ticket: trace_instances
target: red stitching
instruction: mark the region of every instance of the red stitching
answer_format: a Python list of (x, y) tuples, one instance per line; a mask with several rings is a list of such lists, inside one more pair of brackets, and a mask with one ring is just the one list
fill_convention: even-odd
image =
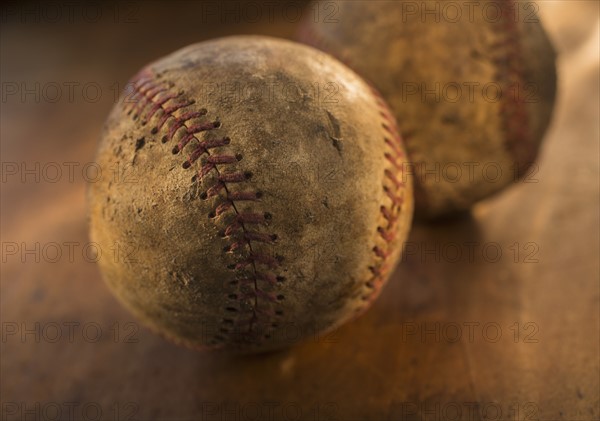
[[(159, 110), (163, 110), (164, 114), (169, 115), (173, 112), (167, 109), (163, 108), (163, 105), (170, 100), (178, 97), (182, 94), (167, 94), (157, 102), (153, 102), (153, 97), (149, 96), (147, 98), (150, 103), (152, 103), (152, 107), (150, 109), (146, 114), (145, 119), (146, 121), (151, 119), (155, 113)], [(142, 109), (141, 111), (143, 111), (143, 107)]]
[(392, 201), (394, 205), (396, 205), (400, 206), (403, 202), (403, 201), (402, 197), (398, 196), (392, 191), (389, 188), (385, 186), (384, 185), (383, 189), (385, 193), (390, 199)]
[(224, 189), (225, 188), (225, 184), (224, 183), (220, 181), (216, 183), (206, 191), (207, 198), (210, 198), (218, 195), (220, 191)]
[(244, 173), (226, 173), (224, 174), (220, 174), (218, 178), (219, 180), (220, 181), (228, 183), (236, 183), (246, 181), (248, 178), (246, 174)]
[[(216, 168), (215, 164), (210, 163), (206, 163), (208, 164), (203, 165), (199, 172), (198, 171), (198, 175), (200, 178), (201, 179), (205, 176), (211, 171)], [(186, 164), (184, 162), (184, 168)]]
[(279, 262), (275, 259), (270, 256), (262, 254), (254, 253), (256, 254), (249, 255), (246, 260), (238, 263), (235, 267), (243, 268), (249, 265), (258, 263), (266, 266), (269, 268), (274, 269), (279, 266)]
[[(388, 249), (384, 250), (376, 246), (372, 249), (377, 262), (375, 266), (368, 267), (373, 276), (365, 284), (371, 291), (360, 298), (367, 302), (372, 302), (377, 296), (390, 269), (389, 259), (392, 255), (389, 248), (395, 237), (395, 228), (402, 212), (403, 198), (397, 194), (405, 188), (405, 184), (401, 181), (390, 171), (386, 169), (383, 176), (392, 183), (393, 191), (384, 184), (383, 189), (385, 194), (392, 202), (391, 206), (382, 205), (379, 210), (387, 223), (387, 227), (378, 227), (377, 232), (383, 238)], [(404, 161), (405, 154), (402, 149), (402, 138), (396, 124), (395, 117), (376, 88), (370, 86), (378, 108), (379, 114), (382, 119), (381, 126), (386, 135), (384, 135), (384, 142), (389, 151), (384, 153), (384, 157), (398, 174), (404, 174), (404, 164), (397, 161)], [(299, 37), (307, 43), (328, 52), (332, 51), (326, 39), (312, 31), (308, 23), (301, 27)], [(342, 57), (338, 55), (338, 59), (352, 69), (352, 64), (348, 57)], [(362, 312), (367, 306), (361, 306), (356, 309), (357, 314)]]
[[(385, 185), (382, 187), (385, 194), (392, 202), (391, 206), (381, 205), (380, 210), (382, 216), (388, 222), (385, 227), (379, 226), (376, 231), (386, 244), (385, 249), (375, 245), (372, 250), (376, 258), (376, 264), (369, 267), (372, 276), (365, 282), (365, 286), (371, 291), (360, 297), (364, 302), (372, 302), (379, 294), (384, 281), (387, 277), (391, 268), (389, 260), (392, 255), (392, 244), (397, 238), (396, 228), (402, 211), (403, 199), (399, 194), (405, 187), (405, 183), (397, 178), (396, 174), (389, 169), (384, 169), (384, 178), (390, 181), (392, 188)], [(404, 156), (402, 149), (402, 140), (393, 117), (385, 102), (376, 89), (372, 87), (372, 91), (380, 111), (380, 115), (386, 120), (382, 124), (382, 129), (391, 136), (384, 136), (384, 143), (390, 151), (383, 154), (385, 158), (400, 175), (404, 169), (402, 164), (398, 163)], [(357, 314), (363, 311), (366, 306), (362, 306), (356, 309)]]
[(373, 252), (379, 257), (383, 259), (387, 259), (389, 256), (389, 252), (383, 250), (377, 246), (376, 246), (373, 248)]
[(257, 278), (261, 280), (269, 283), (273, 285), (277, 284), (276, 276), (273, 274), (266, 272), (268, 273), (259, 273), (257, 274)]
[[(170, 140), (180, 128), (184, 126), (185, 122), (191, 119), (201, 117), (207, 113), (207, 109), (201, 109), (203, 110), (185, 113), (178, 118), (176, 118), (176, 123), (171, 126), (168, 133), (168, 139)], [(156, 127), (156, 131), (160, 130), (168, 118), (168, 114), (165, 114), (161, 117), (160, 124)]]
[(207, 162), (211, 163), (212, 164), (231, 164), (236, 162), (237, 160), (235, 156), (229, 155), (212, 155), (207, 158)]
[(257, 279), (263, 281), (267, 282), (272, 285), (276, 285), (277, 283), (276, 276), (268, 272), (258, 272), (255, 277), (241, 278), (239, 280), (240, 282), (247, 283), (252, 283), (256, 281)]
[(215, 210), (215, 216), (217, 217), (228, 211), (232, 206), (232, 203), (228, 202), (224, 202), (220, 204), (219, 204)]
[[(280, 260), (269, 255), (253, 251), (252, 243), (275, 244), (277, 236), (247, 229), (245, 225), (267, 224), (268, 213), (239, 212), (234, 203), (241, 201), (259, 201), (262, 193), (255, 191), (229, 191), (227, 185), (231, 183), (240, 183), (250, 179), (252, 174), (245, 172), (222, 172), (218, 166), (233, 165), (241, 160), (241, 155), (211, 154), (209, 150), (230, 145), (230, 137), (224, 137), (219, 139), (201, 140), (196, 137), (199, 133), (215, 130), (221, 126), (219, 121), (190, 124), (190, 121), (206, 115), (207, 109), (185, 111), (185, 108), (195, 104), (194, 100), (182, 99), (177, 102), (169, 103), (184, 96), (184, 92), (169, 92), (175, 85), (155, 79), (151, 71), (145, 69), (133, 79), (132, 84), (134, 91), (130, 97), (133, 104), (127, 112), (135, 120), (146, 111), (142, 124), (159, 115), (157, 123), (151, 130), (151, 134), (157, 134), (171, 120), (171, 124), (162, 140), (163, 144), (172, 141), (178, 131), (183, 130), (183, 137), (172, 150), (172, 154), (178, 154), (194, 140), (195, 147), (182, 164), (184, 169), (190, 168), (194, 162), (206, 154), (206, 159), (194, 178), (200, 180), (213, 170), (217, 172), (216, 181), (200, 197), (205, 200), (215, 197), (221, 198), (214, 211), (209, 216), (215, 218), (233, 210), (234, 218), (223, 232), (223, 238), (227, 238), (231, 241), (223, 250), (228, 253), (243, 249), (247, 250), (246, 256), (230, 267), (237, 272), (236, 279), (230, 282), (231, 286), (241, 282), (253, 283), (253, 290), (242, 294), (229, 294), (229, 299), (237, 299), (241, 297), (254, 300), (249, 319), (242, 321), (241, 325), (247, 327), (247, 334), (238, 339), (256, 341), (252, 334), (253, 327), (267, 324), (273, 325), (272, 320), (260, 320), (259, 315), (265, 315), (270, 318), (284, 314), (281, 310), (267, 311), (259, 305), (259, 297), (273, 303), (283, 299), (282, 295), (274, 296), (258, 287), (258, 281), (263, 282), (267, 285), (276, 285), (279, 278), (271, 271), (280, 267)], [(233, 307), (227, 307), (227, 311), (234, 313), (243, 310)], [(215, 335), (214, 339), (223, 340), (222, 335)], [(173, 113), (180, 110), (185, 112), (178, 116)], [(229, 323), (230, 319), (225, 318), (223, 323)], [(226, 333), (228, 329), (222, 328), (221, 332)], [(259, 270), (261, 266), (269, 271)], [(248, 276), (248, 267), (252, 276)]]
[(398, 147), (397, 143), (393, 142), (390, 138), (386, 137), (385, 136), (384, 141), (389, 148), (393, 150), (396, 158), (400, 158), (404, 157), (404, 154), (402, 150)]
[(236, 219), (240, 221), (241, 222), (252, 224), (256, 224), (265, 223), (267, 219), (264, 214), (250, 213), (242, 213), (237, 215)]
[(399, 188), (403, 187), (404, 183), (398, 180), (396, 177), (390, 170), (387, 169), (384, 171), (384, 175), (393, 183), (396, 188), (397, 189), (401, 189)]
[[(520, 97), (520, 85), (517, 85), (517, 94), (511, 99), (500, 102), (501, 115), (504, 121), (505, 137), (505, 143), (511, 155), (518, 165), (519, 175), (523, 174), (534, 159), (536, 152), (529, 134), (529, 119), (524, 99)], [(518, 7), (512, 0), (500, 2), (502, 20), (497, 25), (502, 40), (496, 42), (494, 50), (504, 49), (504, 55), (496, 57), (492, 60), (500, 70), (498, 75), (499, 83), (505, 82), (507, 91), (511, 81), (511, 77), (515, 78), (518, 84), (523, 84), (525, 80), (524, 70), (521, 64), (522, 54), (520, 47), (519, 30), (514, 14)]]
[(245, 231), (244, 237), (249, 241), (254, 241), (274, 244), (277, 238), (274, 234), (266, 234), (258, 232), (252, 231)]

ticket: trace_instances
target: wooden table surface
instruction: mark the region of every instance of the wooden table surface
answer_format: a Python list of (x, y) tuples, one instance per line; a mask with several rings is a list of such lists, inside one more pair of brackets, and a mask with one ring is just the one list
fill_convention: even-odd
[[(122, 86), (141, 65), (191, 42), (230, 34), (255, 33), (291, 38), (296, 30), (292, 8), (278, 5), (269, 17), (266, 3), (256, 3), (265, 13), (256, 23), (234, 11), (224, 22), (203, 9), (208, 3), (102, 3), (100, 20), (78, 5), (67, 15), (66, 1), (57, 19), (40, 8), (24, 13), (20, 5), (2, 15), (1, 44), (2, 96), (1, 131), (2, 162), (1, 377), (2, 420), (22, 419), (299, 420), (600, 420), (599, 321), (599, 115), (598, 2), (540, 1), (540, 12), (559, 53), (559, 94), (554, 116), (532, 182), (521, 183), (480, 204), (462, 218), (428, 225), (414, 225), (402, 262), (377, 302), (363, 317), (324, 337), (319, 337), (275, 354), (240, 357), (195, 352), (170, 344), (143, 327), (114, 299), (101, 279), (88, 237), (85, 210), (86, 179), (94, 179), (94, 152), (102, 123)], [(55, 101), (57, 84), (62, 97)]]

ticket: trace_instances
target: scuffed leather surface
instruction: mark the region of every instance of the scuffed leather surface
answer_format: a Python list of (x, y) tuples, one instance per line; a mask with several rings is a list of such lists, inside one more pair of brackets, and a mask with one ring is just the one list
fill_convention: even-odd
[[(215, 183), (215, 171), (198, 181), (191, 180), (203, 164), (200, 160), (187, 170), (181, 166), (193, 148), (190, 144), (179, 155), (171, 152), (175, 142), (161, 143), (165, 130), (152, 134), (156, 114), (145, 126), (127, 114), (128, 104), (124, 100), (115, 106), (105, 126), (97, 157), (102, 168), (120, 168), (131, 182), (106, 178), (90, 187), (91, 238), (107, 249), (114, 243), (134, 245), (133, 259), (103, 259), (99, 262), (108, 285), (127, 306), (158, 331), (188, 345), (246, 351), (266, 350), (286, 346), (298, 339), (335, 328), (365, 308), (365, 298), (377, 293), (365, 285), (373, 276), (370, 268), (381, 262), (372, 249), (378, 245), (391, 253), (385, 264), (393, 268), (409, 228), (412, 211), (411, 179), (406, 177), (405, 187), (396, 193), (404, 199), (392, 242), (386, 243), (376, 229), (386, 223), (379, 208), (392, 205), (384, 190), (384, 169), (390, 169), (380, 108), (367, 84), (336, 60), (310, 47), (263, 37), (232, 37), (189, 46), (148, 66), (147, 70), (197, 102), (191, 108), (208, 110), (198, 121), (220, 121), (220, 128), (199, 134), (198, 138), (230, 137), (230, 144), (210, 151), (215, 154), (242, 155), (239, 162), (219, 167), (253, 174), (248, 181), (228, 185), (228, 190), (262, 192), (261, 200), (236, 203), (237, 212), (270, 213), (270, 220), (256, 229), (278, 237), (274, 244), (252, 243), (253, 252), (265, 254), (281, 261), (274, 270), (258, 265), (257, 270), (286, 278), (272, 287), (260, 282), (257, 286), (282, 299), (272, 302), (259, 296), (254, 303), (254, 288), (229, 285), (238, 273), (228, 268), (248, 252), (247, 247), (229, 253), (223, 250), (232, 241), (221, 234), (234, 215), (231, 211), (213, 219), (208, 216), (225, 198), (223, 193), (203, 201), (199, 196)], [(251, 332), (246, 320), (259, 307), (259, 312)], [(233, 320), (243, 334), (222, 323), (224, 319)]]

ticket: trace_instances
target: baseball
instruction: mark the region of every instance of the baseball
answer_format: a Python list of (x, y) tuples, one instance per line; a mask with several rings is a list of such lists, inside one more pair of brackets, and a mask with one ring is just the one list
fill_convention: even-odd
[(377, 93), (355, 73), (330, 56), (308, 46), (261, 36), (235, 36), (191, 45), (143, 68), (130, 82), (106, 122), (96, 159), (106, 175), (89, 190), (91, 238), (104, 250), (129, 250), (121, 256), (107, 253), (99, 262), (104, 278), (119, 299), (154, 330), (175, 341), (196, 348), (248, 353), (277, 349), (333, 329), (364, 311), (380, 292), (399, 257), (412, 218), (412, 177), (402, 172), (407, 161), (393, 116)]
[(411, 162), (409, 172), (415, 175), (415, 215), (420, 218), (433, 218), (469, 209), (474, 203), (535, 172), (534, 162), (550, 119), (554, 101), (556, 80), (554, 51), (536, 15), (535, 4), (503, 0), (475, 2), (349, 1), (325, 2), (314, 10), (328, 11), (327, 16), (310, 16), (301, 27), (300, 39), (339, 58), (376, 86), (390, 105), (396, 117)]

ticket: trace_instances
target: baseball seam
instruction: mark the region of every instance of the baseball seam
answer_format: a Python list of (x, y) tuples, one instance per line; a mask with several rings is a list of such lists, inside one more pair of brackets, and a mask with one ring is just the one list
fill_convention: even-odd
[[(375, 245), (372, 249), (376, 262), (368, 268), (371, 273), (371, 278), (364, 284), (370, 291), (360, 297), (362, 301), (370, 305), (379, 295), (385, 280), (393, 268), (389, 261), (392, 254), (392, 245), (397, 239), (398, 231), (397, 227), (404, 202), (402, 195), (406, 185), (403, 179), (398, 179), (397, 174), (403, 174), (403, 166), (402, 161), (405, 157), (402, 147), (402, 140), (394, 117), (382, 96), (373, 86), (369, 86), (377, 104), (379, 114), (382, 119), (381, 127), (385, 134), (383, 139), (388, 151), (384, 153), (385, 160), (390, 164), (393, 171), (388, 168), (384, 169), (384, 181), (388, 181), (382, 185), (384, 194), (390, 200), (391, 205), (380, 205), (380, 214), (386, 222), (385, 226), (378, 225), (377, 233), (383, 240), (386, 247), (385, 249)], [(367, 309), (369, 305), (360, 305), (354, 312), (360, 313)]]
[[(218, 195), (220, 190), (225, 190), (227, 197), (208, 217), (215, 218), (232, 208), (237, 217), (222, 233), (229, 237), (241, 228), (245, 239), (228, 245), (226, 252), (233, 252), (245, 246), (250, 250), (248, 258), (230, 268), (239, 271), (252, 264), (253, 279), (242, 278), (232, 282), (251, 281), (255, 284), (252, 295), (254, 305), (250, 320), (236, 320), (229, 317), (223, 318), (224, 325), (248, 326), (246, 340), (251, 339), (253, 325), (272, 320), (283, 313), (277, 309), (273, 315), (258, 306), (259, 296), (273, 303), (283, 299), (282, 295), (275, 296), (257, 287), (259, 279), (275, 286), (284, 279), (272, 273), (258, 271), (257, 262), (275, 270), (281, 262), (270, 256), (255, 253), (252, 248), (252, 241), (273, 244), (278, 237), (248, 230), (245, 223), (257, 224), (266, 222), (272, 216), (267, 213), (241, 214), (235, 206), (237, 200), (260, 200), (260, 192), (244, 192), (232, 194), (226, 185), (230, 182), (242, 182), (250, 177), (244, 173), (222, 173), (217, 166), (233, 164), (242, 158), (238, 156), (224, 155), (210, 155), (209, 149), (230, 144), (230, 140), (226, 137), (216, 141), (200, 141), (195, 134), (220, 128), (218, 121), (188, 126), (187, 121), (207, 115), (207, 111), (203, 108), (198, 111), (187, 112), (178, 117), (173, 113), (195, 104), (193, 100), (178, 102), (166, 108), (166, 104), (184, 95), (182, 91), (172, 93), (173, 84), (168, 85), (164, 82), (157, 82), (153, 74), (147, 70), (141, 72), (132, 81), (134, 92), (130, 99), (135, 105), (128, 110), (135, 120), (151, 105), (141, 123), (145, 126), (157, 113), (161, 116), (150, 132), (155, 135), (172, 119), (172, 124), (162, 139), (162, 143), (171, 142), (180, 129), (184, 132), (179, 142), (172, 150), (172, 154), (178, 154), (194, 139), (198, 144), (181, 167), (187, 169), (204, 154), (209, 158), (194, 177), (201, 179), (214, 169), (218, 175), (218, 181), (200, 196), (205, 200)], [(389, 261), (391, 244), (397, 239), (397, 225), (404, 201), (400, 193), (406, 184), (395, 175), (403, 172), (402, 164), (397, 161), (405, 157), (401, 144), (401, 139), (393, 115), (376, 89), (369, 85), (376, 102), (382, 122), (382, 130), (386, 133), (383, 139), (388, 151), (383, 155), (394, 171), (387, 167), (384, 171), (384, 179), (388, 182), (382, 185), (384, 195), (390, 200), (391, 205), (380, 205), (380, 213), (385, 223), (378, 225), (376, 235), (380, 236), (387, 247), (373, 246), (374, 263), (367, 268), (371, 275), (364, 285), (368, 290), (360, 296), (362, 303), (355, 310), (356, 314), (364, 311), (378, 296), (391, 268)], [(214, 338), (217, 342), (210, 344), (215, 346), (226, 339), (219, 333), (228, 334), (230, 329), (221, 328)], [(226, 311), (237, 313), (238, 309), (227, 306)], [(241, 298), (236, 294), (229, 294), (229, 299)], [(259, 314), (266, 316), (269, 320), (259, 320)]]
[[(215, 140), (200, 140), (197, 134), (221, 128), (221, 124), (218, 120), (211, 122), (203, 122), (191, 125), (190, 121), (207, 115), (208, 111), (204, 108), (188, 111), (190, 106), (195, 104), (194, 100), (181, 100), (184, 96), (184, 91), (175, 92), (173, 83), (158, 81), (152, 71), (144, 69), (129, 82), (133, 92), (129, 99), (134, 105), (126, 112), (136, 120), (146, 111), (141, 121), (142, 126), (157, 118), (156, 124), (150, 131), (154, 135), (160, 132), (166, 124), (168, 129), (161, 139), (163, 143), (171, 142), (178, 132), (183, 132), (178, 143), (171, 151), (174, 155), (181, 153), (192, 141), (197, 143), (188, 157), (182, 164), (183, 169), (188, 169), (205, 155), (206, 159), (191, 181), (195, 182), (200, 181), (212, 171), (216, 172), (216, 181), (204, 192), (200, 194), (200, 199), (205, 200), (219, 197), (224, 192), (225, 196), (208, 215), (210, 219), (215, 219), (233, 210), (233, 221), (220, 231), (222, 238), (231, 240), (223, 250), (226, 254), (247, 249), (247, 255), (237, 260), (236, 264), (227, 266), (237, 274), (228, 285), (239, 288), (234, 292), (228, 294), (228, 300), (238, 305), (229, 305), (224, 309), (230, 316), (223, 317), (221, 326), (208, 345), (217, 347), (225, 341), (232, 328), (236, 328), (234, 341), (240, 340), (246, 342), (258, 339), (253, 333), (253, 327), (267, 323), (273, 328), (272, 320), (283, 314), (281, 310), (268, 311), (259, 306), (259, 297), (274, 305), (285, 298), (282, 294), (275, 295), (259, 287), (259, 281), (264, 282), (272, 288), (284, 281), (284, 277), (278, 276), (273, 272), (280, 266), (280, 259), (253, 250), (253, 243), (276, 244), (277, 234), (266, 234), (249, 228), (250, 225), (267, 225), (273, 216), (269, 213), (247, 212), (243, 213), (239, 211), (236, 202), (245, 201), (259, 201), (262, 195), (261, 191), (231, 191), (230, 185), (234, 183), (242, 183), (249, 180), (253, 175), (248, 172), (225, 172), (218, 166), (233, 165), (242, 159), (242, 155), (210, 154), (210, 149), (229, 145), (231, 140), (228, 136)], [(252, 302), (250, 319), (241, 319), (232, 315), (242, 313), (244, 299)], [(244, 283), (252, 285), (252, 291), (242, 293), (239, 287)], [(244, 327), (248, 327), (246, 333), (240, 330)], [(178, 116), (174, 115), (176, 111), (183, 112)], [(251, 267), (250, 276), (245, 270)], [(260, 269), (258, 265), (264, 266), (268, 270)], [(259, 315), (269, 318), (264, 320)]]
[[(405, 187), (404, 180), (398, 180), (396, 174), (403, 174), (404, 170), (403, 163), (398, 161), (406, 157), (402, 149), (402, 138), (395, 119), (385, 100), (378, 91), (369, 81), (365, 80), (371, 91), (376, 101), (380, 117), (382, 118), (382, 128), (385, 133), (384, 142), (389, 151), (384, 154), (385, 159), (389, 162), (395, 173), (388, 169), (384, 169), (384, 179), (391, 183), (391, 187), (383, 185), (384, 194), (391, 200), (391, 206), (380, 205), (380, 212), (388, 226), (377, 226), (377, 233), (389, 248), (385, 250), (375, 245), (372, 249), (376, 260), (374, 265), (367, 267), (373, 276), (364, 284), (370, 291), (361, 295), (360, 299), (367, 304), (372, 303), (379, 295), (384, 281), (392, 268), (388, 260), (391, 255), (389, 247), (396, 239), (396, 225), (402, 211), (403, 199), (400, 194)], [(328, 43), (311, 30), (307, 23), (300, 27), (300, 38), (310, 45), (316, 46), (327, 54), (329, 50)], [(346, 57), (337, 58), (352, 70), (351, 61)], [(362, 313), (369, 305), (359, 305), (355, 310), (356, 315)]]
[[(525, 82), (524, 71), (522, 64), (522, 53), (520, 47), (519, 30), (517, 20), (519, 16), (516, 12), (518, 5), (512, 0), (506, 0), (500, 3), (501, 18), (496, 27), (501, 40), (491, 45), (492, 51), (505, 49), (505, 54), (498, 55), (492, 59), (498, 70), (495, 78), (507, 92), (503, 93), (509, 98), (500, 102), (500, 112), (505, 133), (504, 142), (509, 153), (517, 165), (517, 175), (522, 176), (532, 162), (535, 156), (535, 151), (529, 133), (529, 120), (525, 102), (520, 91)], [(516, 89), (511, 98), (508, 89), (513, 78), (516, 82)]]

